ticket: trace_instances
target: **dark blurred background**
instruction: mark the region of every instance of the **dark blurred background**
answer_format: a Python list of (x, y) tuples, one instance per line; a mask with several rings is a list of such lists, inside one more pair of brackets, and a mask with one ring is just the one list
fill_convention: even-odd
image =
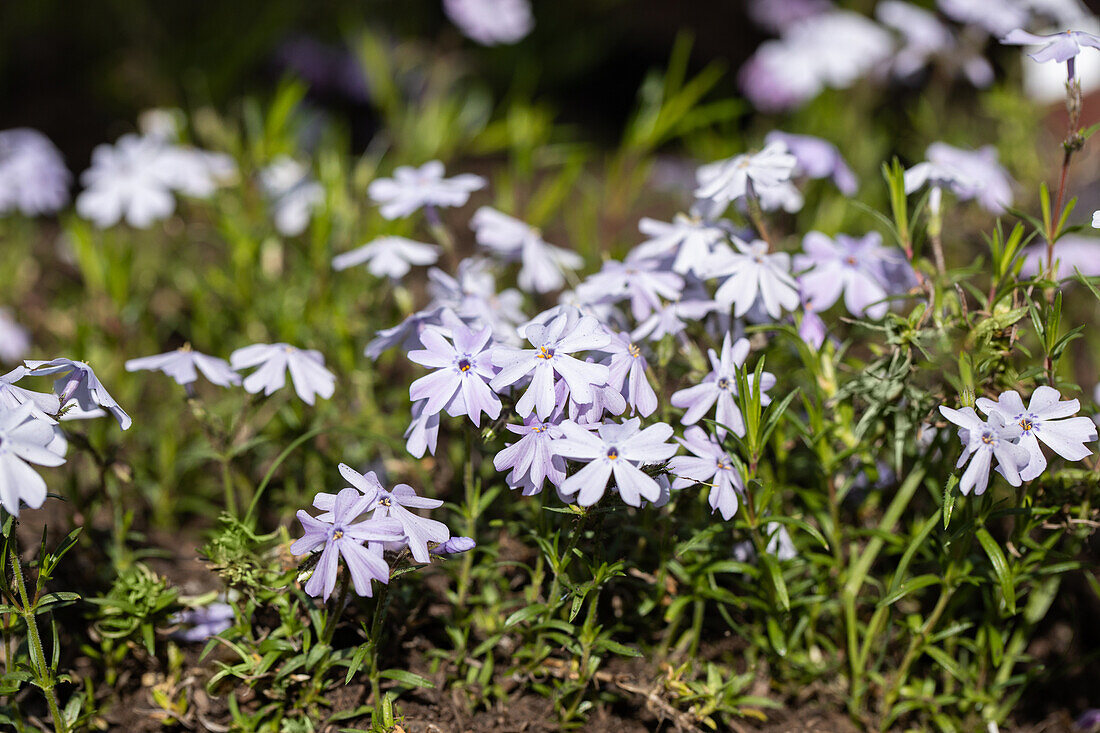
[[(420, 42), (444, 53), (461, 49), (499, 98), (522, 84), (524, 92), (550, 104), (564, 121), (580, 123), (595, 138), (614, 136), (621, 128), (647, 70), (664, 65), (676, 35), (685, 30), (694, 37), (693, 66), (719, 59), (734, 71), (764, 36), (748, 20), (741, 0), (534, 0), (535, 32), (515, 47), (482, 48), (463, 38), (443, 14), (440, 0), (267, 0), (263, 2), (226, 2), (210, 0), (107, 0), (81, 4), (70, 0), (3, 0), (0, 13), (0, 130), (21, 125), (40, 129), (58, 144), (71, 166), (80, 171), (94, 146), (133, 129), (137, 113), (150, 107), (215, 105), (218, 109), (247, 94), (267, 95), (285, 75), (312, 77), (312, 101), (346, 118), (351, 126), (370, 126), (371, 99), (345, 43), (364, 27), (393, 43)], [(734, 92), (733, 73), (723, 82)]]

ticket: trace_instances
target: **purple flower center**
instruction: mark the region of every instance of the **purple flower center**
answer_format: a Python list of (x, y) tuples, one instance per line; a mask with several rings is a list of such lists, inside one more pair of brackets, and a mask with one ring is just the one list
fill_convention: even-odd
[(387, 507), (391, 506), (392, 502), (391, 498), (387, 496), (383, 496), (379, 501), (379, 505)]
[(537, 358), (544, 359), (548, 360), (553, 358), (555, 354), (554, 349), (543, 346), (539, 347), (539, 351), (536, 355)]
[(344, 535), (343, 529), (335, 529), (332, 535), (332, 540), (337, 540), (341, 539)]
[(730, 390), (730, 381), (727, 377), (723, 377), (718, 379), (717, 384), (718, 388), (722, 390)]
[(616, 460), (619, 456), (619, 452), (617, 448), (613, 446), (607, 450), (607, 455), (608, 459), (612, 460)]
[(845, 261), (847, 265), (855, 267), (858, 264), (857, 259), (853, 256), (848, 256)]
[(461, 372), (466, 372), (470, 370), (472, 366), (469, 360), (464, 358), (459, 360), (457, 366)]
[(630, 343), (627, 347), (627, 351), (629, 355), (633, 358), (638, 358), (640, 355), (640, 348), (634, 343)]
[(1022, 429), (1025, 433), (1031, 431), (1034, 427), (1032, 420), (1028, 418), (1024, 418), (1020, 420), (1019, 424)]
[(991, 431), (986, 431), (982, 433), (981, 439), (984, 444), (991, 445), (996, 442), (996, 438)]

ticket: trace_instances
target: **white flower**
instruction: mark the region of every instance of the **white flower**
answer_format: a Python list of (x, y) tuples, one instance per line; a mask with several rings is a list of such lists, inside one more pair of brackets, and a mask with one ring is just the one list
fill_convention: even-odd
[(517, 282), (520, 288), (528, 292), (546, 293), (562, 288), (565, 283), (564, 272), (575, 271), (584, 265), (583, 258), (575, 252), (549, 244), (543, 239), (539, 230), (515, 218), (489, 207), (480, 207), (469, 222), (478, 243), (500, 256), (510, 259), (517, 259), (522, 263)]
[(0, 308), (0, 360), (8, 362), (17, 362), (22, 360), (30, 347), (30, 334), (13, 319), (7, 309)]
[(59, 440), (54, 428), (45, 422), (32, 418), (30, 406), (23, 406), (16, 409), (0, 409), (0, 503), (9, 514), (18, 517), (20, 499), (32, 508), (40, 508), (46, 497), (46, 482), (29, 464), (48, 466), (58, 466), (64, 463), (65, 443)]
[(187, 385), (196, 382), (200, 370), (211, 383), (224, 387), (240, 384), (241, 379), (225, 360), (200, 353), (192, 350), (188, 344), (176, 350), (157, 355), (129, 360), (125, 363), (126, 370), (130, 372), (145, 370), (155, 370), (163, 372), (181, 385)]
[(272, 205), (276, 229), (285, 236), (295, 236), (302, 233), (308, 225), (313, 211), (324, 203), (325, 195), (324, 188), (311, 178), (307, 167), (288, 156), (279, 156), (260, 172), (260, 182)]
[(825, 87), (846, 88), (888, 59), (893, 51), (893, 40), (886, 30), (861, 14), (843, 10), (832, 10), (803, 18), (784, 29), (781, 39), (764, 42), (742, 68), (739, 80), (743, 90), (755, 105), (767, 111), (777, 111), (796, 107), (814, 97)]
[(77, 362), (67, 358), (57, 358), (50, 361), (36, 361), (28, 360), (24, 363), (30, 370), (28, 376), (58, 375), (54, 387), (62, 410), (73, 400), (83, 412), (92, 412), (98, 407), (102, 407), (114, 416), (123, 430), (128, 430), (133, 421), (107, 391), (89, 365), (83, 362)]
[(1092, 228), (1100, 228), (1100, 210), (1096, 210), (1098, 211), (1094, 211), (1092, 219)]
[(162, 170), (161, 175), (173, 189), (187, 196), (198, 198), (209, 198), (219, 186), (232, 182), (237, 176), (237, 167), (235, 161), (228, 155), (211, 152), (187, 146), (165, 145), (161, 152), (159, 164)]
[(695, 197), (725, 203), (745, 197), (751, 183), (754, 193), (759, 195), (763, 189), (776, 187), (790, 179), (797, 164), (797, 160), (782, 141), (776, 141), (767, 145), (759, 152), (741, 155), (701, 166), (696, 173), (697, 185)]
[(1006, 425), (1000, 415), (995, 413), (986, 421), (981, 420), (971, 406), (957, 410), (941, 405), (939, 409), (944, 418), (961, 427), (958, 434), (965, 447), (955, 468), (961, 468), (969, 459), (970, 463), (960, 480), (959, 489), (964, 495), (968, 495), (972, 489), (977, 496), (983, 494), (988, 486), (989, 474), (993, 457), (997, 458), (999, 471), (1012, 486), (1019, 486), (1022, 481), (1019, 471), (1028, 465), (1030, 457), (1027, 451), (1016, 442), (1023, 432), (1019, 424)]
[(445, 12), (454, 24), (469, 38), (482, 45), (514, 44), (529, 34), (534, 25), (530, 4), (527, 0), (444, 0), (443, 4)]
[(771, 318), (778, 319), (784, 309), (792, 312), (800, 303), (797, 284), (790, 274), (791, 264), (789, 254), (781, 252), (769, 254), (767, 242), (757, 240), (749, 244), (734, 237), (733, 241), (738, 251), (727, 248), (715, 255), (709, 268), (710, 278), (729, 276), (716, 291), (715, 300), (726, 309), (733, 305), (735, 318), (743, 316), (759, 298), (764, 309)]
[(1047, 461), (1038, 443), (1041, 441), (1066, 460), (1079, 461), (1093, 453), (1083, 444), (1097, 440), (1096, 426), (1089, 417), (1071, 417), (1081, 409), (1077, 399), (1062, 401), (1058, 391), (1048, 386), (1038, 386), (1032, 396), (1026, 409), (1020, 396), (1014, 389), (1002, 393), (996, 402), (986, 398), (979, 398), (976, 402), (978, 409), (990, 416), (998, 415), (1008, 424), (1017, 424), (1021, 430), (1020, 444), (1028, 453), (1029, 461), (1019, 474), (1022, 480), (1029, 481), (1040, 475), (1046, 467)]
[[(26, 366), (18, 366), (12, 371), (0, 376), (0, 409), (15, 409), (25, 405), (29, 406), (33, 417), (53, 425), (57, 423), (53, 416), (61, 412), (62, 407), (58, 395), (38, 392), (19, 387), (14, 384), (30, 373)], [(90, 410), (84, 410), (74, 402), (69, 402), (61, 419), (65, 421), (98, 418), (106, 414), (103, 409), (96, 407)]]
[(393, 178), (382, 178), (372, 181), (368, 188), (369, 197), (380, 205), (380, 213), (387, 219), (403, 218), (423, 207), (449, 207), (462, 206), (468, 201), (470, 193), (486, 186), (486, 180), (474, 174), (463, 174), (447, 179), (443, 178), (445, 171), (442, 161), (433, 160), (418, 168), (400, 166), (395, 169)]
[(55, 212), (62, 208), (68, 200), (71, 176), (63, 161), (60, 153), (50, 140), (38, 131), (26, 127), (0, 131), (0, 215), (16, 209), (28, 216)]
[(289, 369), (294, 388), (300, 398), (308, 404), (314, 405), (316, 394), (327, 400), (334, 394), (335, 376), (325, 368), (323, 355), (317, 350), (302, 350), (284, 343), (269, 344), (257, 344), (236, 350), (230, 356), (230, 364), (236, 370), (260, 367), (243, 380), (245, 390), (254, 394), (263, 391), (265, 395), (269, 395), (285, 386), (286, 373)]
[(112, 226), (124, 218), (132, 227), (147, 228), (156, 221), (166, 218), (174, 211), (175, 201), (171, 191), (170, 177), (163, 164), (164, 144), (157, 140), (128, 134), (123, 136), (113, 145), (101, 144), (93, 150), (91, 167), (80, 176), (85, 189), (76, 199), (77, 212), (100, 228)]
[(639, 230), (651, 238), (634, 247), (626, 258), (627, 263), (634, 263), (640, 260), (673, 257), (671, 269), (678, 274), (693, 274), (699, 277), (706, 277), (706, 266), (715, 245), (727, 238), (727, 231), (716, 223), (678, 213), (670, 224), (649, 218), (642, 218), (639, 222)]
[(378, 278), (388, 277), (394, 280), (400, 280), (408, 273), (413, 265), (432, 265), (438, 260), (439, 246), (419, 242), (398, 236), (385, 236), (333, 258), (333, 269), (340, 271), (359, 265), (366, 264), (370, 272)]
[(656, 480), (640, 470), (639, 465), (662, 462), (676, 453), (678, 447), (666, 442), (674, 432), (667, 423), (658, 423), (641, 430), (639, 417), (621, 423), (607, 422), (598, 426), (595, 433), (571, 420), (563, 421), (559, 427), (563, 437), (552, 441), (551, 449), (555, 455), (586, 462), (586, 466), (564, 480), (558, 490), (565, 496), (577, 495), (577, 504), (586, 507), (594, 504), (604, 495), (609, 479), (614, 476), (616, 487), (624, 502), (633, 506), (640, 506), (642, 497), (652, 502), (660, 499), (661, 491)]

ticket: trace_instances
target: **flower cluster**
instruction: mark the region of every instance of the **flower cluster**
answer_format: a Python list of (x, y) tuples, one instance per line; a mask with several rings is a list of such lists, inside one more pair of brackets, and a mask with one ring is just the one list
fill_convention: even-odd
[(444, 502), (418, 496), (410, 486), (400, 483), (391, 490), (384, 488), (374, 472), (361, 474), (345, 464), (340, 464), (339, 472), (350, 485), (335, 494), (318, 493), (312, 505), (323, 512), (315, 517), (303, 510), (296, 513), (305, 533), (290, 548), (295, 555), (304, 555), (322, 547), (316, 568), (305, 585), (306, 593), (327, 599), (334, 589), (339, 571), (339, 560), (343, 559), (357, 595), (368, 597), (373, 595), (373, 580), (387, 585), (390, 577), (390, 567), (384, 552), (400, 552), (406, 548), (417, 563), (428, 563), (432, 553), (443, 555), (469, 550), (474, 546), (468, 538), (452, 537), (447, 527), (439, 521), (417, 515), (409, 509), (436, 509)]
[(1035, 390), (1026, 408), (1019, 393), (1013, 390), (1002, 393), (996, 401), (980, 397), (975, 405), (988, 417), (983, 421), (971, 406), (956, 409), (940, 406), (940, 413), (951, 422), (959, 426), (959, 437), (965, 447), (957, 466), (969, 465), (960, 480), (960, 492), (982, 495), (987, 488), (993, 459), (997, 460), (997, 470), (1013, 487), (1035, 479), (1047, 468), (1047, 460), (1039, 443), (1043, 443), (1065, 460), (1080, 461), (1092, 453), (1084, 444), (1097, 441), (1097, 428), (1090, 417), (1072, 417), (1081, 409), (1078, 399), (1062, 400), (1056, 389), (1041, 385)]

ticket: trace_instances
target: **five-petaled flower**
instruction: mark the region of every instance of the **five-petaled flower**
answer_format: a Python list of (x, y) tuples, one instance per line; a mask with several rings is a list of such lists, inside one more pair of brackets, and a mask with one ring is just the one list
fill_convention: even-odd
[(492, 329), (487, 326), (475, 330), (466, 326), (453, 312), (446, 310), (442, 313), (443, 327), (428, 327), (419, 335), (424, 349), (409, 351), (408, 358), (412, 361), (435, 371), (414, 381), (410, 387), (410, 398), (415, 401), (426, 399), (425, 410), (432, 415), (446, 409), (451, 416), (468, 415), (475, 425), (479, 426), (482, 411), (491, 419), (497, 419), (501, 410), (500, 400), (487, 384), (495, 375), (491, 360), (492, 350)]
[(525, 328), (524, 335), (534, 348), (525, 350), (500, 345), (492, 351), (492, 363), (501, 369), (489, 385), (497, 392), (531, 374), (531, 383), (514, 408), (520, 417), (526, 417), (534, 411), (540, 419), (546, 419), (553, 412), (557, 402), (555, 394), (555, 374), (565, 380), (573, 400), (580, 404), (592, 403), (593, 387), (608, 384), (609, 371), (606, 365), (585, 362), (570, 355), (578, 351), (602, 349), (610, 343), (610, 336), (594, 317), (586, 316), (574, 320), (564, 312), (545, 325), (531, 324)]
[(342, 556), (349, 570), (357, 595), (372, 596), (372, 580), (389, 583), (389, 567), (381, 555), (370, 551), (363, 543), (369, 541), (392, 541), (401, 539), (402, 531), (399, 522), (372, 518), (356, 522), (372, 502), (371, 498), (352, 488), (346, 488), (334, 497), (332, 509), (327, 518), (313, 517), (303, 510), (296, 512), (305, 534), (291, 545), (291, 552), (297, 555), (306, 554), (320, 546), (324, 546), (316, 567), (305, 587), (305, 592), (312, 596), (322, 596), (326, 601), (334, 588), (338, 572), (338, 559)]
[(318, 394), (325, 400), (333, 395), (335, 388), (335, 375), (324, 367), (324, 359), (320, 352), (315, 350), (302, 350), (284, 343), (270, 344), (256, 344), (236, 350), (230, 356), (231, 366), (237, 371), (258, 366), (257, 370), (243, 380), (245, 390), (253, 394), (263, 391), (265, 395), (269, 395), (285, 386), (286, 372), (290, 372), (294, 388), (300, 398), (308, 404), (313, 405)]
[(1017, 424), (1021, 431), (1019, 443), (1029, 456), (1028, 464), (1020, 470), (1020, 477), (1025, 481), (1029, 481), (1039, 476), (1046, 469), (1047, 461), (1038, 442), (1044, 443), (1065, 460), (1078, 461), (1093, 453), (1083, 444), (1097, 440), (1097, 427), (1089, 417), (1073, 417), (1080, 409), (1080, 402), (1076, 399), (1062, 401), (1058, 391), (1048, 386), (1043, 385), (1036, 388), (1026, 409), (1018, 392), (1011, 390), (1002, 393), (996, 401), (980, 397), (976, 402), (978, 409), (990, 416), (997, 415), (1007, 424)]
[(744, 492), (743, 480), (729, 455), (716, 440), (699, 427), (693, 426), (684, 431), (684, 438), (676, 440), (694, 455), (690, 456), (675, 456), (669, 461), (668, 470), (675, 478), (671, 486), (674, 491), (702, 483), (710, 486), (708, 501), (713, 511), (719, 511), (724, 520), (730, 520), (736, 512), (739, 504), (739, 495)]
[(939, 409), (944, 418), (961, 427), (958, 434), (965, 448), (955, 468), (961, 468), (969, 459), (970, 463), (960, 480), (959, 489), (966, 496), (972, 489), (977, 496), (983, 494), (988, 486), (989, 476), (993, 457), (997, 459), (999, 471), (1012, 486), (1019, 486), (1022, 481), (1019, 471), (1029, 464), (1030, 457), (1027, 451), (1016, 442), (1023, 433), (1021, 426), (1015, 423), (1006, 424), (998, 413), (993, 413), (987, 421), (981, 420), (972, 407), (967, 406), (957, 410), (941, 405)]
[(613, 476), (618, 491), (624, 502), (632, 506), (640, 506), (642, 497), (652, 502), (659, 499), (661, 493), (659, 483), (640, 469), (640, 465), (658, 463), (666, 460), (676, 453), (677, 447), (667, 442), (674, 432), (669, 425), (660, 422), (641, 430), (639, 417), (619, 423), (607, 422), (599, 425), (594, 433), (586, 427), (567, 420), (561, 423), (562, 438), (553, 441), (552, 448), (556, 455), (588, 464), (563, 481), (559, 489), (564, 496), (577, 495), (578, 505), (585, 507), (595, 504), (605, 493), (609, 479)]

